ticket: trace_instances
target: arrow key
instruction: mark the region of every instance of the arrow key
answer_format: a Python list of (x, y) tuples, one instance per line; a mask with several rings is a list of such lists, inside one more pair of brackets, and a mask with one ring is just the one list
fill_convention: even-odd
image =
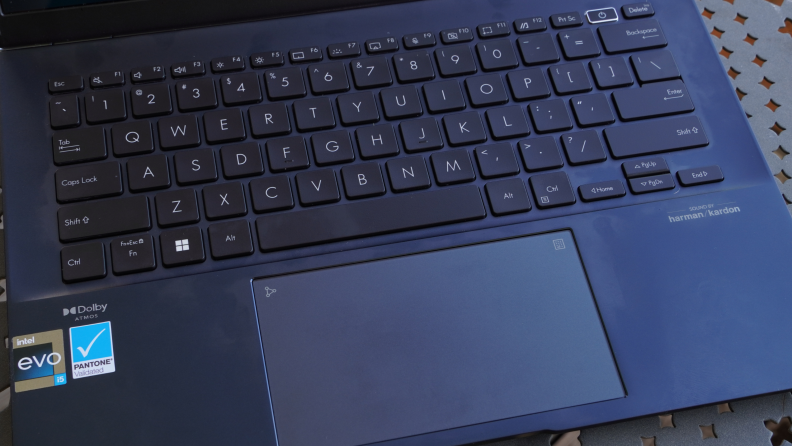
[(675, 185), (672, 174), (664, 174), (647, 177), (629, 179), (630, 188), (634, 194), (640, 194), (660, 191), (665, 190), (674, 189)]

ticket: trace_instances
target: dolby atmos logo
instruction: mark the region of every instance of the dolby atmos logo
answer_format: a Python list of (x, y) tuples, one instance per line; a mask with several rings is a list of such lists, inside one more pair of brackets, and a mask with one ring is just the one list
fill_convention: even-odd
[(93, 304), (88, 306), (77, 306), (69, 308), (63, 308), (62, 312), (64, 316), (77, 315), (76, 320), (91, 319), (99, 317), (96, 313), (104, 313), (108, 305), (109, 304)]

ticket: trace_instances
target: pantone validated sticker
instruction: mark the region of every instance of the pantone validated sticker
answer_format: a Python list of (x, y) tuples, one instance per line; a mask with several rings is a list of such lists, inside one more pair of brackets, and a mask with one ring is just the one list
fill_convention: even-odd
[(14, 389), (17, 393), (25, 391), (66, 384), (65, 356), (62, 329), (20, 336), (12, 338), (12, 350), (14, 373)]
[(72, 364), (72, 373), (73, 379), (81, 378), (115, 372), (115, 363), (113, 351), (111, 326), (109, 321), (100, 323), (70, 328), (70, 341)]

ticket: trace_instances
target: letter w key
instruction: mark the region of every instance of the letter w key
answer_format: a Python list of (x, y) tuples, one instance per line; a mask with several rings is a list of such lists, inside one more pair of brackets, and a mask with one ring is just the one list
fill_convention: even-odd
[(198, 146), (201, 142), (197, 121), (195, 115), (183, 115), (173, 117), (163, 118), (158, 123), (160, 144), (163, 150)]

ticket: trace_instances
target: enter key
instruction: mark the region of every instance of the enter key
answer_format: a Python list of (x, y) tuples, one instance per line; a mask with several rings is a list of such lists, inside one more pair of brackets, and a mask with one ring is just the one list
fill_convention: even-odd
[(692, 112), (695, 108), (689, 96), (684, 83), (680, 80), (671, 81), (649, 84), (640, 88), (615, 91), (612, 96), (621, 119), (628, 121)]

